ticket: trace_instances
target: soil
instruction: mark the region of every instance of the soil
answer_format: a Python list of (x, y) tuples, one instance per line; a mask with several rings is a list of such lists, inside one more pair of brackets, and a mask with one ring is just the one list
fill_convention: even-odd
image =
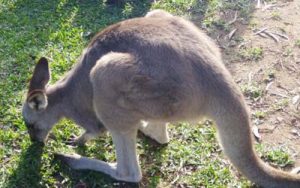
[[(237, 83), (243, 88), (253, 86), (261, 92), (257, 98), (246, 97), (252, 116), (252, 120), (253, 126), (258, 128), (259, 134), (261, 137), (260, 142), (268, 145), (287, 148), (295, 161), (295, 166), (300, 166), (300, 82), (300, 0), (289, 1), (277, 1), (273, 4), (269, 3), (266, 6), (263, 2), (260, 7), (256, 7), (252, 15), (250, 20), (243, 24), (244, 20), (237, 19), (232, 28), (237, 29), (237, 31), (230, 41), (228, 38), (218, 42), (224, 51), (225, 64), (229, 69)], [(240, 55), (242, 51), (250, 48), (258, 48), (262, 49), (262, 56), (255, 60), (250, 60)], [(270, 34), (260, 32), (263, 29)], [(270, 33), (278, 33), (282, 35), (271, 34)], [(259, 31), (259, 34), (254, 34)]]

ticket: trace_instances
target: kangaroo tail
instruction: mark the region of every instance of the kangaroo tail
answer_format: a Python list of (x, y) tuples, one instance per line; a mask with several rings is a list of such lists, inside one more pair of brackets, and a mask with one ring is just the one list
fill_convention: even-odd
[(211, 101), (209, 106), (211, 106), (210, 111), (208, 115), (215, 121), (220, 139), (222, 145), (225, 153), (237, 169), (250, 180), (261, 186), (269, 188), (300, 188), (300, 176), (275, 169), (264, 163), (260, 158), (256, 156), (253, 146), (250, 123), (249, 114), (243, 98), (239, 90), (235, 88), (234, 84), (223, 84), (224, 87), (232, 87), (230, 88), (221, 88), (223, 92), (220, 94)]

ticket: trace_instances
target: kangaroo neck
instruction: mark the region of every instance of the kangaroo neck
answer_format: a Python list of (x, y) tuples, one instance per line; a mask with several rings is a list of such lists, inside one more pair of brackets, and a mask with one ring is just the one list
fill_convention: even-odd
[(95, 63), (96, 63), (98, 54), (89, 49), (85, 50), (73, 68), (68, 72), (66, 76), (59, 81), (52, 85), (47, 88), (47, 94), (49, 99), (49, 103), (53, 104), (57, 109), (62, 116), (73, 120), (80, 125), (97, 123), (98, 121), (93, 108), (93, 90), (92, 85), (90, 81), (89, 75), (92, 68)]

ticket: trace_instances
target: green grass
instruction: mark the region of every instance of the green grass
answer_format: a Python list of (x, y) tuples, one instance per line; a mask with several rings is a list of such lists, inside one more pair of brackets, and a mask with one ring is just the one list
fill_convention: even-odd
[[(188, 0), (165, 0), (152, 4), (145, 0), (139, 1), (129, 1), (122, 6), (107, 6), (102, 0), (55, 0), (49, 1), (27, 0), (0, 0), (0, 121), (0, 187), (12, 188), (17, 187), (73, 187), (77, 185), (86, 185), (90, 187), (120, 187), (123, 183), (115, 181), (107, 176), (100, 173), (89, 171), (74, 171), (59, 163), (53, 156), (54, 152), (73, 152), (107, 161), (115, 161), (114, 149), (111, 138), (107, 137), (100, 138), (84, 147), (69, 147), (64, 142), (73, 134), (79, 135), (81, 131), (73, 122), (66, 120), (60, 121), (53, 130), (56, 140), (49, 139), (45, 147), (31, 143), (21, 116), (21, 108), (26, 92), (27, 85), (37, 59), (42, 56), (49, 58), (52, 72), (52, 84), (56, 81), (70, 69), (92, 36), (106, 26), (121, 20), (144, 15), (149, 9), (158, 8), (165, 9), (173, 13), (189, 17), (208, 31), (221, 30), (225, 28), (226, 22), (219, 14), (220, 10), (238, 10), (241, 16), (249, 17), (250, 10), (250, 1), (242, 0), (232, 2), (217, 0), (206, 1)], [(194, 187), (243, 187), (251, 185), (247, 180), (235, 176), (230, 165), (224, 158), (215, 137), (215, 131), (210, 125), (192, 126), (183, 122), (180, 126), (171, 126), (170, 131), (172, 140), (168, 146), (159, 146), (146, 138), (140, 137), (138, 143), (138, 151), (143, 172), (144, 178), (140, 186), (145, 187), (170, 187), (188, 185)], [(135, 187), (135, 184), (125, 184), (128, 187)]]
[(271, 12), (271, 19), (276, 20), (281, 20), (281, 17), (279, 12), (278, 11), (275, 11)]
[(262, 59), (263, 55), (263, 49), (260, 47), (248, 47), (250, 48), (241, 49), (239, 53), (240, 56), (244, 59), (250, 61), (257, 61), (261, 59)]
[(284, 109), (284, 107), (288, 106), (289, 102), (289, 99), (285, 98), (283, 99), (279, 99), (281, 100), (275, 101), (275, 103), (271, 106), (270, 110), (275, 111), (279, 111)]
[(247, 85), (242, 85), (241, 88), (242, 91), (246, 97), (248, 97), (253, 100), (257, 100), (262, 97), (263, 93), (263, 91), (260, 87), (255, 84), (245, 84)]
[(299, 49), (300, 47), (300, 39), (297, 39), (295, 42), (295, 47), (296, 45)]
[(261, 158), (269, 162), (272, 166), (284, 168), (285, 167), (289, 167), (294, 164), (294, 161), (291, 159), (290, 154), (291, 156), (291, 151), (289, 151), (286, 147), (278, 146), (274, 147), (261, 144), (260, 144), (256, 146), (256, 148)]
[(266, 112), (264, 111), (255, 111), (253, 114), (255, 118), (260, 119), (264, 119), (266, 116)]

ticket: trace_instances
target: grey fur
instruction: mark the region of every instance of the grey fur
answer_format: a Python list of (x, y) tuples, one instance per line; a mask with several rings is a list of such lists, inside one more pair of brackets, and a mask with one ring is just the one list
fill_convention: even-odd
[[(91, 137), (107, 130), (111, 133), (116, 148), (117, 158), (117, 164), (112, 164), (75, 155), (60, 155), (70, 166), (76, 169), (90, 169), (106, 173), (119, 180), (138, 182), (142, 177), (135, 148), (136, 134), (139, 129), (162, 144), (168, 142), (167, 123), (182, 120), (194, 121), (204, 116), (211, 118), (216, 122), (217, 128), (224, 151), (236, 168), (252, 181), (264, 187), (285, 187), (296, 188), (300, 187), (300, 177), (295, 175), (277, 170), (266, 165), (256, 156), (253, 147), (250, 127), (249, 114), (242, 95), (229, 73), (223, 64), (220, 52), (212, 40), (191, 23), (181, 18), (173, 16), (161, 10), (157, 10), (148, 13), (146, 17), (127, 20), (110, 26), (95, 36), (84, 52), (76, 65), (63, 80), (49, 87), (41, 87), (43, 83), (32, 83), (37, 85), (33, 91), (29, 90), (28, 98), (23, 109), (23, 116), (30, 130), (34, 132), (30, 134), (34, 140), (44, 141), (51, 128), (60, 118), (65, 117), (73, 120), (88, 131), (79, 140), (84, 143)], [(45, 83), (45, 79), (37, 79), (39, 72), (45, 72), (45, 66), (37, 66), (33, 78)], [(43, 104), (48, 104), (47, 108), (31, 108)], [(31, 102), (36, 104), (31, 106), (27, 104)]]

